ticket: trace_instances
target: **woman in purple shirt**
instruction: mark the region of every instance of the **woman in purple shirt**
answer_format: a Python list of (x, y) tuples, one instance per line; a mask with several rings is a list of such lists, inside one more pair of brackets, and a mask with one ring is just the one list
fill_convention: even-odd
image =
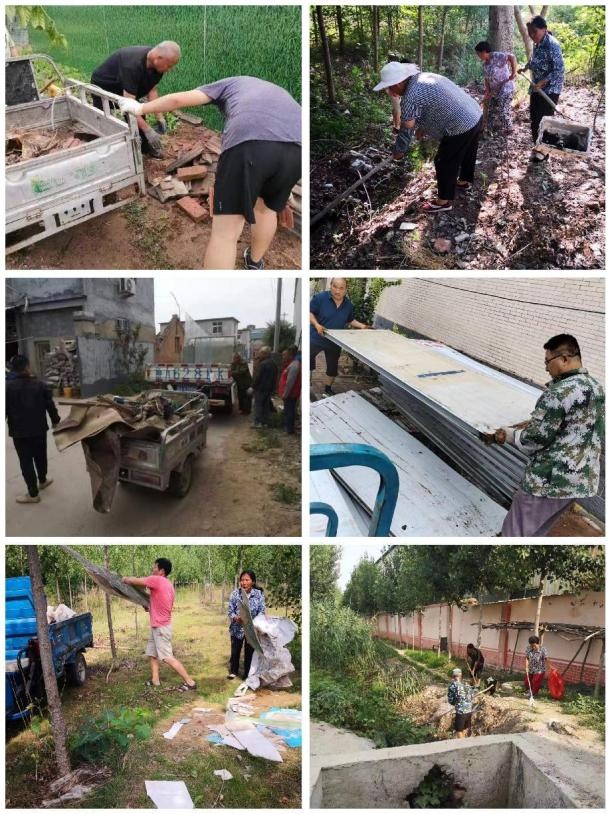
[(514, 90), (514, 81), (517, 71), (517, 64), (515, 56), (510, 53), (492, 51), (490, 44), (486, 41), (481, 41), (475, 47), (475, 51), (479, 59), (483, 62), (485, 81), (485, 91), (483, 99), (487, 113), (486, 118), (486, 125), (489, 130), (502, 134), (509, 133), (513, 129), (512, 112), (512, 102)]
[(203, 264), (204, 269), (235, 269), (237, 243), (246, 222), (251, 225), (251, 246), (244, 251), (244, 268), (260, 270), (264, 268), (264, 256), (276, 232), (279, 214), (285, 208), (293, 187), (301, 177), (301, 108), (288, 92), (277, 85), (255, 77), (239, 76), (219, 80), (190, 91), (168, 94), (144, 105), (133, 99), (124, 99), (118, 104), (123, 112), (139, 116), (213, 103), (218, 107), (225, 120), (222, 141), (222, 150), (214, 184), (212, 232)]

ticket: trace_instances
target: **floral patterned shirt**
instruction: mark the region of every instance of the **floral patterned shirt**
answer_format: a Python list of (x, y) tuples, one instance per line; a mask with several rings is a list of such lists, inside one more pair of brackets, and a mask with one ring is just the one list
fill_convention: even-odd
[(529, 664), (528, 670), (529, 674), (542, 673), (546, 673), (546, 664), (547, 652), (545, 648), (541, 646), (538, 651), (534, 651), (529, 645), (525, 652), (525, 656), (528, 660)]
[(448, 688), (447, 700), (449, 704), (455, 706), (456, 714), (468, 714), (472, 712), (473, 706), (473, 700), (476, 694), (476, 689), (469, 684), (459, 681), (452, 681)]
[[(231, 593), (229, 600), (228, 611), (228, 616), (230, 621), (229, 630), (231, 638), (244, 639), (244, 633), (242, 625), (234, 620), (234, 617), (239, 616), (240, 589), (238, 588)], [(261, 590), (256, 588), (252, 588), (249, 595), (249, 606), (251, 615), (253, 618), (266, 611), (264, 596)]]
[(505, 52), (492, 52), (488, 61), (484, 65), (484, 74), (489, 86), (492, 95), (508, 95), (514, 93), (514, 80), (507, 81), (511, 74), (511, 68), (509, 58), (509, 54)]
[[(532, 57), (525, 67), (531, 69), (533, 82), (537, 83), (543, 79), (548, 79), (550, 83), (541, 89), (547, 94), (552, 93), (560, 94), (563, 86), (565, 71), (560, 43), (553, 37), (548, 32), (539, 43), (534, 45)], [(531, 85), (528, 93), (534, 92)]]

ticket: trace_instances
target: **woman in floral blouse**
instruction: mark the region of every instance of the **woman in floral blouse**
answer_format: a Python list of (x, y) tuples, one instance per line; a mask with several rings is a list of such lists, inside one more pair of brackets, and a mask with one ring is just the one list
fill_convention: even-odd
[(483, 62), (485, 82), (484, 105), (487, 111), (486, 122), (488, 129), (503, 134), (511, 131), (513, 126), (512, 117), (512, 102), (514, 90), (514, 81), (517, 71), (517, 64), (515, 56), (511, 53), (492, 51), (490, 44), (486, 41), (481, 41), (475, 47), (475, 51), (479, 59)]
[[(230, 622), (229, 629), (231, 644), (230, 669), (228, 678), (233, 679), (237, 678), (242, 647), (245, 641), (244, 656), (244, 678), (248, 677), (252, 659), (253, 649), (245, 638), (241, 617), (239, 616), (240, 588), (233, 590), (229, 599), (228, 614)], [(240, 575), (240, 587), (247, 593), (250, 612), (253, 618), (266, 610), (264, 596), (262, 590), (256, 587), (256, 574), (250, 570), (244, 570)]]

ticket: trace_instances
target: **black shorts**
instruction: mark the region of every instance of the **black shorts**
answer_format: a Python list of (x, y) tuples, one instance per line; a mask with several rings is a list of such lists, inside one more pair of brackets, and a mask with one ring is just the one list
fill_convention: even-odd
[(338, 375), (338, 363), (341, 352), (341, 348), (337, 346), (326, 348), (317, 347), (311, 344), (310, 349), (310, 371), (314, 371), (316, 367), (316, 357), (323, 351), (325, 355), (326, 365), (326, 375), (333, 378)]
[(301, 178), (301, 146), (294, 143), (263, 141), (247, 141), (237, 145), (222, 153), (219, 160), (214, 187), (214, 215), (242, 215), (250, 225), (255, 223), (254, 206), (258, 198), (262, 198), (268, 208), (279, 213), (283, 210), (287, 203), (293, 187)]
[(471, 728), (472, 718), (472, 713), (456, 713), (454, 725), (455, 732), (460, 732)]

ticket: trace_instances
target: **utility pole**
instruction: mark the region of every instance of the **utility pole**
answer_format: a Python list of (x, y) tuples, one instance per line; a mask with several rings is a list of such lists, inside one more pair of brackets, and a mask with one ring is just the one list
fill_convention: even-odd
[(273, 346), (273, 351), (278, 353), (279, 347), (280, 334), (281, 312), (282, 288), (282, 279), (278, 277), (277, 282), (276, 316), (275, 321), (275, 328)]

